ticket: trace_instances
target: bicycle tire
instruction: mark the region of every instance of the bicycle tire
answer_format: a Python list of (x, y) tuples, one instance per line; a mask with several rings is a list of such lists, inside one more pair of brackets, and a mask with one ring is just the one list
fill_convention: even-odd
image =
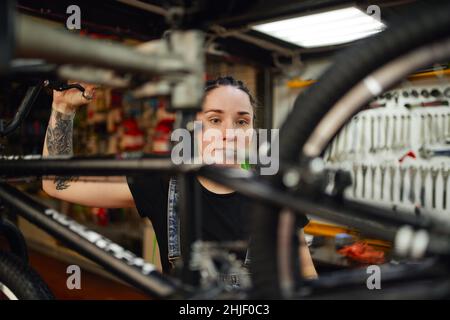
[(9, 299), (27, 300), (50, 300), (54, 299), (53, 294), (37, 272), (27, 265), (19, 258), (12, 254), (4, 252), (0, 252), (0, 288), (2, 289), (2, 293)]
[[(280, 164), (281, 168), (304, 161), (306, 157), (302, 154), (303, 148), (314, 130), (321, 120), (335, 103), (357, 84), (379, 67), (419, 47), (441, 40), (450, 35), (450, 19), (447, 14), (450, 9), (450, 4), (446, 3), (426, 11), (418, 9), (400, 19), (387, 30), (369, 38), (360, 41), (353, 46), (337, 54), (333, 60), (333, 64), (326, 70), (316, 83), (299, 95), (295, 100), (293, 109), (281, 127), (279, 136)], [(277, 261), (277, 245), (279, 238), (277, 231), (280, 222), (278, 209), (272, 207), (255, 205), (253, 219), (252, 248), (252, 265), (253, 297), (258, 298), (280, 298), (287, 297), (280, 286), (279, 261)], [(279, 175), (277, 178), (268, 178), (274, 183), (283, 188)]]
[(26, 265), (28, 262), (28, 252), (26, 243), (25, 239), (23, 235), (15, 224), (6, 219), (0, 219), (0, 235), (3, 235), (7, 240), (9, 244), (12, 253), (19, 257)]

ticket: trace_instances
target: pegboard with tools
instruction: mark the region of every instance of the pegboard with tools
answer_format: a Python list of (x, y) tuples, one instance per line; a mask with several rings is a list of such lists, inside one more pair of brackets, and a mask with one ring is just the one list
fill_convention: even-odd
[(402, 88), (390, 91), (378, 97), (366, 109), (355, 115), (331, 142), (324, 154), (324, 158), (329, 168), (343, 169), (351, 173), (353, 183), (345, 192), (346, 197), (393, 209), (398, 209), (417, 214), (427, 214), (450, 215), (449, 177), (450, 173), (450, 87), (429, 87)]

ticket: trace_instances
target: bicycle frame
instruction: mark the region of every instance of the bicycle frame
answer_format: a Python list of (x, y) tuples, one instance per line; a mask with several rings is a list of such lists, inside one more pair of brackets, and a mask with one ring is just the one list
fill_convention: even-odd
[[(100, 44), (90, 39), (78, 37), (72, 34), (66, 34), (37, 23), (26, 17), (12, 14), (13, 1), (2, 2), (2, 13), (6, 15), (5, 44), (7, 51), (0, 62), (1, 75), (10, 75), (14, 70), (9, 60), (12, 56), (24, 58), (30, 57), (58, 62), (68, 61), (80, 64), (94, 64), (96, 68), (84, 68), (81, 73), (71, 66), (37, 69), (37, 73), (42, 72), (41, 76), (55, 76), (65, 79), (72, 78), (76, 80), (94, 78), (93, 82), (102, 84), (110, 82), (130, 85), (133, 79), (125, 76), (131, 74), (151, 80), (158, 76), (158, 82), (152, 94), (169, 94), (167, 87), (171, 89), (171, 109), (182, 113), (185, 117), (179, 117), (181, 127), (200, 109), (203, 92), (202, 88), (204, 61), (202, 53), (203, 35), (200, 31), (175, 31), (170, 38), (174, 45), (165, 40), (154, 41), (153, 51), (149, 53), (142, 53), (126, 46), (104, 42)], [(155, 267), (94, 232), (90, 231), (58, 212), (49, 208), (7, 184), (2, 184), (2, 202), (14, 208), (27, 219), (106, 268), (154, 297), (166, 298), (176, 294), (176, 284), (155, 272)], [(6, 126), (2, 123), (1, 132), (5, 135), (13, 131), (24, 118), (42, 85), (32, 89), (24, 100), (14, 120)], [(120, 73), (114, 82), (105, 67)], [(181, 217), (189, 221), (189, 211), (182, 210)], [(35, 41), (37, 33), (45, 36), (45, 41)], [(159, 161), (154, 167), (158, 169), (167, 164)], [(185, 250), (184, 258), (189, 261), (189, 250)], [(181, 194), (185, 188), (185, 183), (181, 183)], [(193, 237), (185, 232), (185, 237)], [(185, 280), (191, 275), (186, 273)]]
[[(350, 210), (350, 204), (345, 204), (346, 209), (339, 213), (335, 208), (336, 202), (323, 203), (318, 207), (316, 202), (293, 195), (287, 195), (262, 182), (254, 180), (248, 176), (240, 177), (235, 170), (215, 167), (187, 166), (174, 166), (169, 159), (147, 159), (119, 160), (89, 157), (85, 159), (79, 157), (74, 159), (56, 160), (45, 159), (37, 160), (0, 160), (0, 174), (7, 181), (7, 176), (54, 175), (82, 175), (86, 176), (105, 175), (126, 175), (159, 173), (163, 172), (182, 175), (202, 175), (233, 188), (240, 192), (257, 200), (282, 207), (288, 207), (300, 213), (313, 208), (316, 215), (338, 222), (350, 224), (389, 240), (393, 239), (397, 227), (408, 223), (422, 228), (434, 226), (429, 220), (399, 215), (392, 218), (389, 211), (384, 212), (377, 208), (371, 212), (367, 206), (354, 203), (354, 211)], [(159, 273), (154, 266), (97, 233), (86, 228), (73, 220), (6, 183), (2, 182), (0, 186), (0, 200), (18, 214), (86, 257), (97, 263), (115, 275), (130, 283), (153, 297), (160, 298), (188, 297), (194, 293), (193, 288)], [(354, 219), (356, 211), (384, 224)], [(433, 247), (435, 253), (450, 252), (450, 248), (439, 243)], [(192, 191), (188, 190), (187, 197), (192, 196)], [(322, 286), (328, 284), (327, 280), (323, 280)]]
[(97, 233), (88, 229), (61, 213), (44, 205), (38, 201), (7, 184), (1, 184), (0, 191), (2, 202), (7, 205), (16, 210), (15, 212), (64, 243), (69, 247), (85, 256), (119, 277), (145, 292), (159, 298), (167, 298), (174, 294), (177, 286), (175, 282), (161, 276), (155, 271), (156, 267), (145, 262), (142, 258), (136, 257), (133, 253), (128, 251)]

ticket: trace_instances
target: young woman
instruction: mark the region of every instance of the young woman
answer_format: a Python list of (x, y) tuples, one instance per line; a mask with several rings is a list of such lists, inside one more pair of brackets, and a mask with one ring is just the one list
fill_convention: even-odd
[[(161, 174), (153, 174), (145, 177), (123, 177), (121, 182), (86, 182), (76, 177), (58, 177), (53, 180), (43, 180), (43, 190), (51, 196), (63, 200), (87, 206), (110, 208), (130, 207), (135, 206), (142, 217), (147, 217), (151, 220), (159, 245), (161, 262), (165, 273), (171, 270), (171, 260), (179, 254), (170, 229), (173, 225), (171, 219), (172, 212), (168, 205), (168, 198), (173, 197), (172, 190), (174, 180)], [(255, 100), (242, 82), (230, 77), (221, 77), (206, 84), (202, 111), (197, 114), (197, 120), (201, 121), (204, 133), (207, 129), (215, 129), (222, 133), (224, 141), (237, 138), (226, 134), (226, 129), (241, 129), (245, 130), (253, 128), (255, 115)], [(203, 219), (202, 224), (202, 239), (210, 241), (239, 240), (248, 240), (248, 200), (237, 192), (199, 176), (196, 181), (201, 189)], [(72, 142), (73, 120), (77, 108), (88, 103), (93, 98), (95, 89), (92, 85), (85, 85), (87, 94), (83, 95), (75, 89), (62, 92), (54, 92), (51, 117), (49, 123), (43, 153), (45, 155), (73, 155)], [(316, 272), (302, 233), (299, 246), (304, 277), (317, 277)], [(204, 140), (201, 152), (206, 149), (210, 142)], [(308, 223), (306, 217), (298, 227), (302, 227)]]

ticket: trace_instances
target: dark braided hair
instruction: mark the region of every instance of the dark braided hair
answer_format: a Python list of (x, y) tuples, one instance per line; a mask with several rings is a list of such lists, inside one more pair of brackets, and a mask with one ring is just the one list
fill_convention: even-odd
[(206, 82), (204, 92), (205, 90), (205, 96), (214, 89), (219, 87), (222, 86), (231, 86), (243, 91), (244, 92), (248, 95), (253, 111), (254, 116), (253, 118), (255, 121), (256, 115), (257, 100), (254, 98), (250, 91), (241, 80), (236, 80), (234, 77), (230, 76), (225, 76), (223, 77), (217, 77), (217, 78), (213, 80), (209, 80)]

